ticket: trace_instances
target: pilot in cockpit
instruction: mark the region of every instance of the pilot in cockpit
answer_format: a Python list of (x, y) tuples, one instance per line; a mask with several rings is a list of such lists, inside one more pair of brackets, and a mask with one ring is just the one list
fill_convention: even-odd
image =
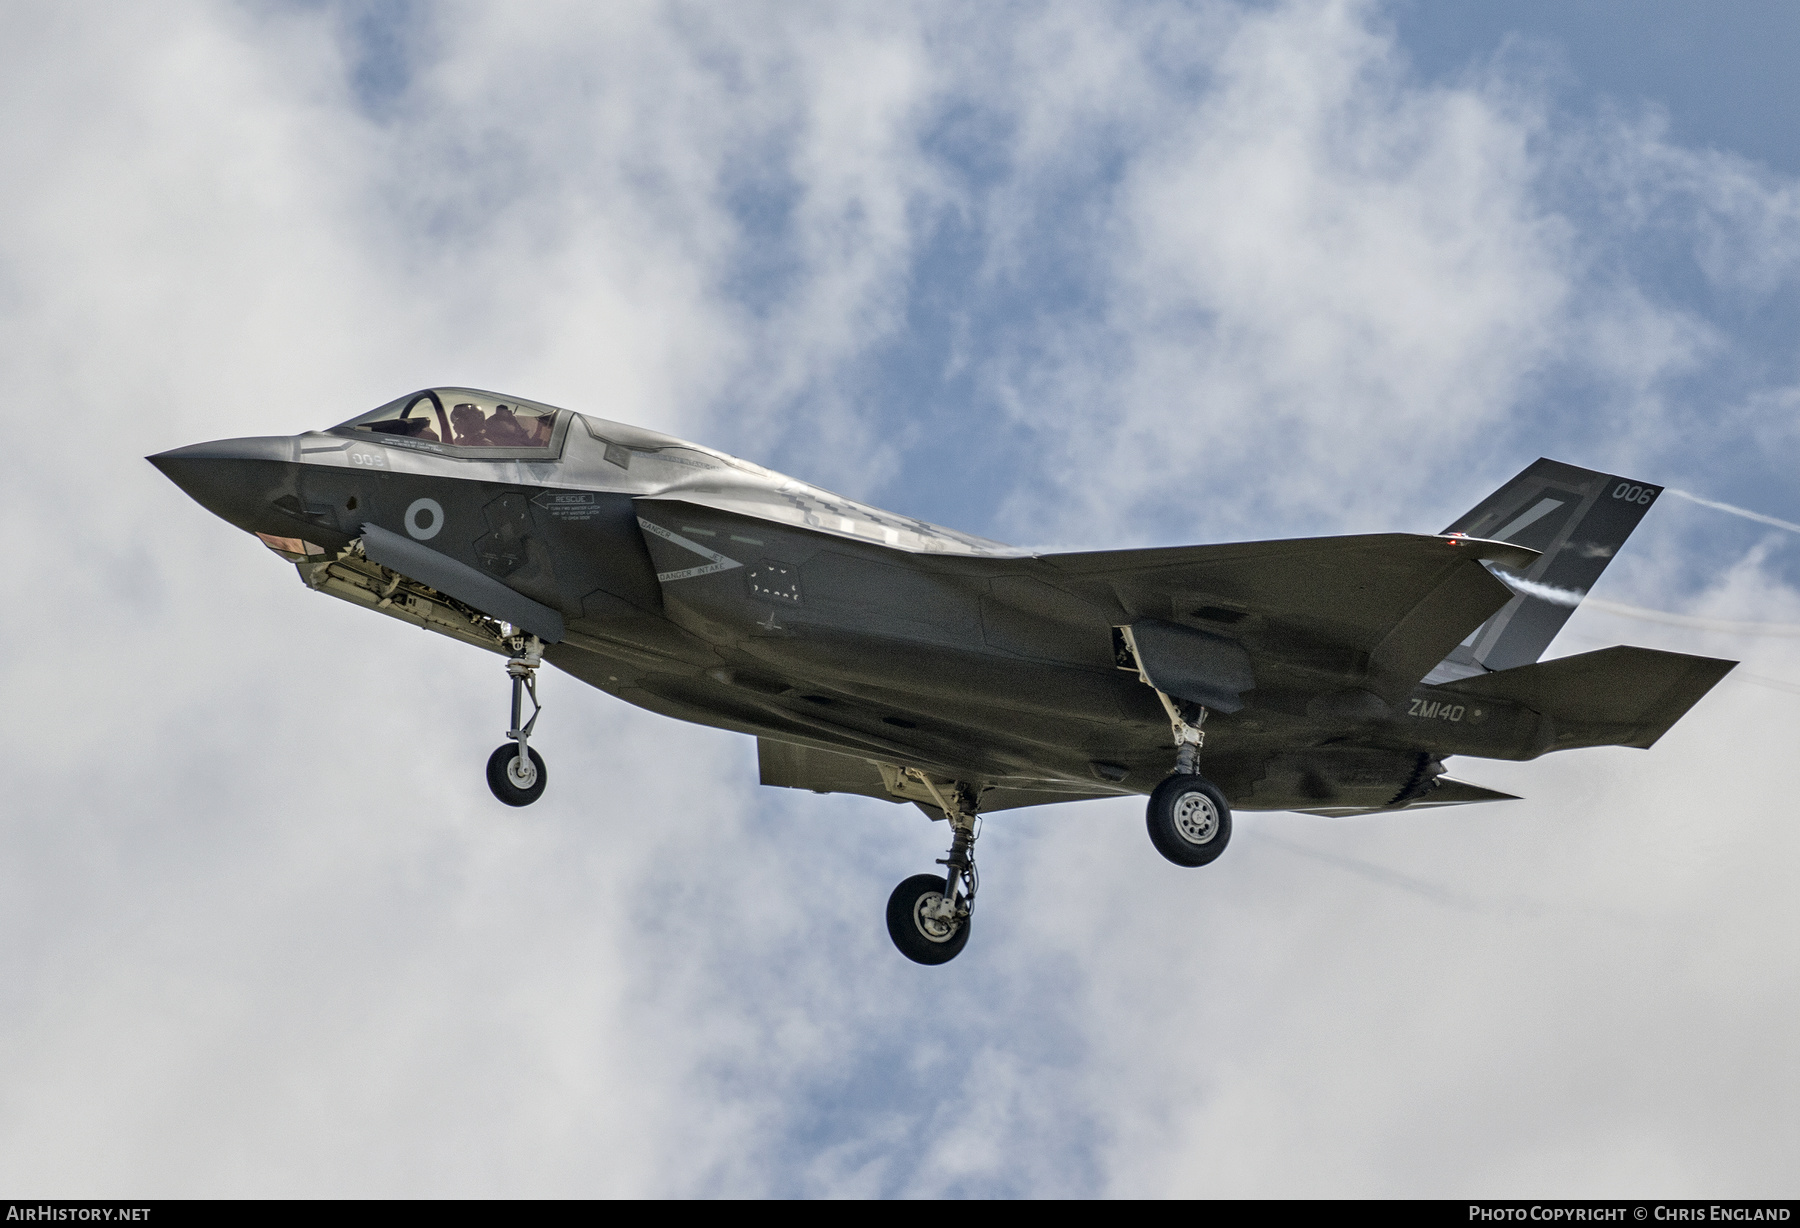
[(454, 406), (451, 413), (451, 422), (456, 444), (462, 446), (493, 446), (488, 434), (486, 420), (480, 408), (472, 403), (459, 403)]
[(517, 418), (511, 406), (502, 404), (497, 406), (492, 417), (486, 422), (486, 436), (490, 446), (509, 447), (533, 446), (536, 442), (532, 433)]

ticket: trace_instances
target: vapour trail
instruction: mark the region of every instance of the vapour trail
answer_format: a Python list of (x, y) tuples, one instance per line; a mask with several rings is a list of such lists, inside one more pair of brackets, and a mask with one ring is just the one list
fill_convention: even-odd
[(1501, 569), (1494, 569), (1492, 573), (1515, 592), (1569, 608), (1574, 608), (1582, 602), (1586, 594), (1582, 590), (1567, 589), (1530, 580), (1512, 574)]
[[(1495, 567), (1491, 572), (1517, 593), (1572, 609), (1584, 603), (1589, 608), (1624, 617), (1692, 629), (1738, 635), (1771, 637), (1800, 638), (1800, 624), (1730, 621), (1675, 614), (1591, 597), (1581, 590), (1563, 588), (1527, 579)], [(1800, 526), (1789, 526), (1784, 522), (1752, 513), (1743, 513), (1757, 519), (1799, 530)]]
[(1408, 892), (1441, 905), (1477, 913), (1487, 911), (1481, 903), (1432, 883), (1358, 859), (1337, 854), (1278, 837), (1266, 828), (1255, 831), (1254, 841), (1275, 846), (1293, 854), (1324, 863), (1372, 881)]
[(1800, 624), (1741, 622), (1686, 616), (1588, 597), (1584, 606), (1619, 616), (1693, 629), (1738, 635), (1793, 638), (1800, 638)]
[(1777, 518), (1725, 503), (1709, 499), (1672, 487), (1664, 487), (1665, 493), (1674, 495), (1699, 505), (1728, 513), (1795, 533), (1800, 534), (1800, 525)]
[(1728, 621), (1675, 614), (1591, 597), (1578, 590), (1560, 588), (1525, 579), (1496, 568), (1494, 574), (1516, 592), (1570, 608), (1584, 603), (1587, 607), (1619, 616), (1693, 629), (1740, 635), (1800, 638), (1800, 624)]
[(1747, 674), (1735, 670), (1726, 676), (1726, 680), (1757, 685), (1790, 693), (1800, 695), (1800, 684), (1753, 674)]

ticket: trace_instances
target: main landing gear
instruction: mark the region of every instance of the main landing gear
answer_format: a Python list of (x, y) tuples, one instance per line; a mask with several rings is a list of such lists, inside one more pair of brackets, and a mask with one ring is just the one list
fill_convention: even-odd
[[(512, 681), (511, 726), (506, 735), (512, 740), (496, 749), (489, 758), (486, 771), (489, 786), (496, 798), (507, 805), (518, 807), (529, 805), (540, 798), (547, 782), (543, 758), (527, 744), (541, 711), (535, 691), (536, 671), (542, 660), (543, 643), (536, 635), (518, 634), (506, 642), (512, 653), (507, 664), (507, 671)], [(532, 707), (530, 721), (521, 721), (523, 700), (529, 696)]]
[(980, 829), (973, 789), (956, 781), (941, 787), (914, 768), (901, 771), (930, 794), (951, 825), (952, 843), (948, 856), (937, 863), (946, 867), (945, 875), (919, 874), (902, 881), (889, 898), (886, 917), (890, 937), (902, 954), (920, 965), (943, 965), (962, 951), (969, 938), (971, 910), (979, 883), (972, 850)]
[(1153, 790), (1147, 806), (1147, 829), (1154, 847), (1168, 860), (1185, 868), (1209, 864), (1223, 853), (1231, 835), (1231, 814), (1229, 805), (1220, 788), (1199, 774), (1198, 759), (1204, 740), (1205, 707), (1175, 699), (1159, 689), (1157, 694), (1168, 713), (1177, 748), (1176, 770)]

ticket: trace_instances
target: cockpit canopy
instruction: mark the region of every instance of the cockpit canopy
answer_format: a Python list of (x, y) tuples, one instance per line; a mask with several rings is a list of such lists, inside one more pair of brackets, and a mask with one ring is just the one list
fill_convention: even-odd
[(440, 448), (484, 454), (529, 454), (548, 451), (560, 439), (559, 421), (570, 416), (556, 408), (473, 389), (439, 388), (412, 393), (331, 429), (338, 434), (387, 436), (391, 441), (410, 440)]

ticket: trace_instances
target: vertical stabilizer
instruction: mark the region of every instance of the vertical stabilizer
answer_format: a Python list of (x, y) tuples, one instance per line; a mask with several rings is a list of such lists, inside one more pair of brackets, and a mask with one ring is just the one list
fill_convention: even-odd
[(1438, 665), (1425, 680), (1440, 682), (1535, 663), (1661, 492), (1659, 486), (1540, 458), (1444, 531), (1512, 543), (1543, 552), (1520, 577), (1539, 592), (1521, 592)]

